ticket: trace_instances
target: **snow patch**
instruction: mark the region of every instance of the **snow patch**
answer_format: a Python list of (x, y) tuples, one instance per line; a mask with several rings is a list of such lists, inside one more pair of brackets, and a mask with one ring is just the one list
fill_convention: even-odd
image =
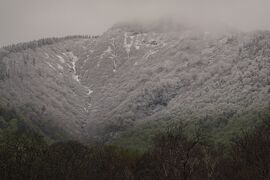
[(147, 59), (154, 54), (158, 52), (158, 50), (150, 50), (150, 51), (146, 53), (143, 57), (143, 59)]
[(111, 53), (112, 51), (111, 47), (109, 46), (105, 52), (106, 53)]
[(80, 82), (79, 77), (77, 74), (76, 67), (76, 62), (78, 61), (78, 57), (73, 54), (73, 52), (67, 52), (69, 53), (64, 53), (65, 55), (66, 56), (70, 58), (71, 60), (71, 67), (69, 64), (68, 66), (72, 68), (73, 71), (72, 78), (78, 82)]
[(78, 75), (73, 75), (73, 77), (72, 75), (73, 79), (77, 81), (78, 82), (80, 82), (79, 77)]
[(88, 92), (87, 91), (87, 96), (90, 96), (93, 92), (93, 90), (92, 90), (88, 87), (85, 86), (85, 88), (86, 88)]
[(65, 63), (65, 59), (61, 56), (60, 55), (56, 55), (60, 61), (61, 63)]
[[(129, 57), (130, 52), (131, 50), (132, 45), (133, 47), (134, 37), (136, 36), (128, 36), (128, 34), (129, 33), (125, 32), (124, 37), (124, 47), (128, 55), (128, 59)], [(130, 37), (131, 40), (128, 44), (128, 37)]]
[(72, 78), (82, 85), (83, 86), (87, 91), (87, 96), (89, 96), (93, 93), (93, 89), (92, 91), (89, 87), (83, 85), (81, 83), (78, 74), (77, 76), (76, 65), (77, 60), (78, 62), (78, 57), (76, 56), (71, 52), (67, 53), (68, 56), (71, 60), (71, 65), (73, 66), (71, 66), (73, 70)]
[(136, 36), (135, 45), (136, 50), (139, 50), (142, 45), (143, 45), (142, 41), (144, 41), (144, 36), (143, 38), (144, 34), (140, 34)]
[(50, 63), (48, 62), (45, 63), (51, 68), (56, 71), (55, 67)]
[(110, 40), (112, 41), (106, 50), (100, 55), (100, 59), (97, 63), (97, 68), (100, 67), (100, 60), (102, 59), (106, 56), (107, 58), (111, 59), (113, 63), (113, 68), (115, 72), (116, 70), (117, 65), (116, 63), (116, 59), (114, 59), (118, 56), (117, 55), (115, 51), (116, 50), (115, 39), (113, 38)]
[(112, 53), (112, 49), (109, 45), (108, 48), (100, 55), (100, 59), (103, 59), (105, 55), (110, 54), (108, 55), (112, 55), (108, 58), (113, 58)]

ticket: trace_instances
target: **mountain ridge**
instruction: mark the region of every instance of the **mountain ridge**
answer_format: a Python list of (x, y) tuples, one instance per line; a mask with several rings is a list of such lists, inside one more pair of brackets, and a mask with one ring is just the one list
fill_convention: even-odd
[(0, 102), (2, 107), (14, 107), (17, 111), (26, 112), (27, 108), (32, 112), (24, 115), (33, 116), (32, 120), (38, 117), (42, 117), (37, 123), (48, 123), (60, 128), (75, 137), (81, 139), (99, 139), (106, 135), (109, 139), (117, 136), (121, 132), (133, 128), (138, 125), (168, 116), (181, 117), (181, 119), (203, 116), (217, 112), (228, 112), (241, 111), (247, 108), (259, 108), (268, 106), (270, 97), (270, 61), (270, 32), (262, 31), (250, 33), (232, 32), (209, 32), (182, 26), (180, 31), (169, 31), (161, 25), (161, 30), (152, 30), (160, 28), (158, 24), (142, 30), (144, 26), (128, 24), (120, 24), (113, 27), (99, 37), (91, 38), (71, 38), (32, 49), (27, 47), (21, 51), (16, 50), (5, 56), (1, 56), (0, 66), (1, 70), (0, 79)]

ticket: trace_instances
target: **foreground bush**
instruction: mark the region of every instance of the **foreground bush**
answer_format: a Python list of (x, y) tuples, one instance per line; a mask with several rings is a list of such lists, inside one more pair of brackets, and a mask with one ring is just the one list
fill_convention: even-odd
[(147, 152), (141, 154), (128, 150), (110, 145), (103, 145), (87, 146), (74, 141), (56, 143), (49, 145), (39, 136), (34, 132), (26, 128), (21, 127), (15, 131), (6, 131), (2, 132), (0, 144), (0, 179), (6, 180), (15, 180), (19, 179), (26, 180), (76, 180), (74, 179), (87, 180), (256, 180), (270, 180), (270, 120), (268, 117), (263, 124), (249, 131), (244, 131), (240, 136), (233, 139), (229, 147), (225, 148), (223, 146), (210, 143), (207, 137), (203, 133), (195, 132), (194, 135), (188, 136), (184, 132), (185, 127), (181, 127), (156, 136), (153, 147)]

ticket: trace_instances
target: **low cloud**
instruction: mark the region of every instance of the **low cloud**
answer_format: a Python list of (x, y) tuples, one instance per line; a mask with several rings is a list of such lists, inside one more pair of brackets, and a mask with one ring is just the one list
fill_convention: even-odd
[(245, 31), (261, 29), (266, 29), (270, 30), (270, 13), (269, 9), (270, 5), (270, 0), (45, 0), (0, 0), (0, 21), (1, 25), (0, 32), (0, 45), (13, 43), (46, 37), (55, 36), (62, 36), (74, 34), (101, 34), (114, 24), (120, 21), (143, 20), (153, 20), (165, 17), (170, 17), (182, 21), (200, 25), (211, 26), (222, 24)]

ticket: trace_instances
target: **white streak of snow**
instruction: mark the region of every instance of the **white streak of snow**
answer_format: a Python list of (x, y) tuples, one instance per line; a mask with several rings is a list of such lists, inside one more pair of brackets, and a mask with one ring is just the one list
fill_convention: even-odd
[[(105, 55), (110, 54), (108, 55), (112, 55), (112, 50), (110, 46), (108, 46), (108, 47), (103, 53), (102, 55), (101, 53), (100, 59), (103, 59)], [(111, 57), (112, 56), (108, 57), (111, 58)]]
[(85, 86), (85, 88), (86, 88), (88, 92), (87, 91), (87, 96), (90, 96), (93, 92), (93, 90), (92, 90), (88, 87)]
[(69, 52), (64, 54), (71, 59), (71, 68), (73, 69), (73, 73), (72, 78), (78, 82), (80, 82), (79, 77), (77, 74), (76, 67), (76, 62), (78, 61), (78, 57), (73, 54), (73, 52)]
[(61, 56), (60, 55), (56, 55), (59, 59), (61, 63), (65, 63), (65, 59)]
[(129, 58), (129, 57), (132, 45), (133, 45), (134, 37), (136, 36), (130, 36), (130, 40), (131, 39), (130, 43), (128, 43), (128, 34), (129, 33), (125, 32), (124, 37), (124, 47), (128, 55), (128, 60)]
[(53, 65), (48, 62), (45, 63), (51, 68), (56, 71), (56, 70), (53, 66)]
[(80, 82), (79, 77), (78, 75), (73, 75), (73, 79), (77, 81), (78, 82)]
[(150, 50), (150, 51), (146, 53), (143, 57), (143, 59), (147, 59), (154, 54), (158, 52), (158, 50)]

